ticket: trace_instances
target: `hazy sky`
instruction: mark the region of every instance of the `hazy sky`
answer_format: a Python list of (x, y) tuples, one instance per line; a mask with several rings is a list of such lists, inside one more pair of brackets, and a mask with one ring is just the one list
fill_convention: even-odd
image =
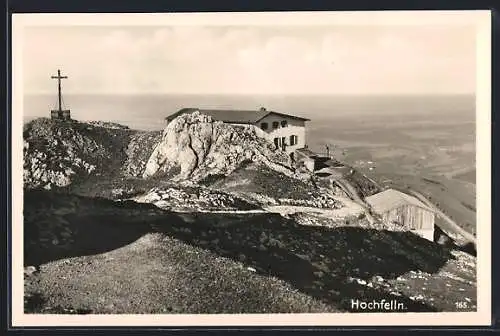
[(24, 29), (23, 48), (24, 93), (56, 92), (56, 82), (49, 78), (60, 68), (70, 78), (64, 81), (63, 89), (68, 93), (174, 93), (254, 94), (258, 93), (279, 94), (429, 94), (475, 93), (475, 64), (476, 60), (475, 31), (474, 26), (350, 26), (229, 26), (225, 27), (193, 26), (150, 26), (138, 27), (88, 26), (28, 27)]

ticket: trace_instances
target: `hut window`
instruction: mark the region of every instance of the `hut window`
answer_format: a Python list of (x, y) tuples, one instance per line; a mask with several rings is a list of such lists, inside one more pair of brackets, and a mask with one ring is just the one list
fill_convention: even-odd
[(280, 147), (280, 140), (282, 139), (278, 138), (274, 138), (274, 143), (277, 149), (278, 148)]
[(281, 127), (284, 127), (282, 128), (287, 127), (287, 122), (288, 121), (284, 120), (282, 121), (281, 122)]
[(261, 124), (261, 129), (263, 130), (267, 130), (268, 128), (268, 123), (264, 122), (262, 123)]
[(273, 129), (277, 129), (279, 126), (279, 122), (274, 122), (272, 123)]
[(290, 145), (292, 146), (297, 144), (298, 142), (298, 137), (295, 135), (291, 135), (290, 138)]

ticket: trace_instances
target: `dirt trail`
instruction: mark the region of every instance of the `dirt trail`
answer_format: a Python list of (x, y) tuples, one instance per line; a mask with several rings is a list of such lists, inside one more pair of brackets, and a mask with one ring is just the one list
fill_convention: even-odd
[[(342, 198), (341, 200), (345, 206), (339, 209), (321, 208), (311, 207), (305, 206), (285, 205), (267, 206), (262, 209), (244, 210), (207, 210), (199, 209), (195, 211), (201, 213), (228, 214), (246, 214), (269, 213), (277, 213), (283, 215), (287, 215), (297, 213), (310, 213), (328, 218), (344, 218), (350, 216), (356, 216), (364, 212), (364, 208), (353, 201)], [(175, 213), (192, 213), (192, 210), (176, 210)]]
[[(424, 196), (420, 193), (414, 190), (409, 189), (409, 193), (410, 193), (432, 209), (434, 209), (439, 216), (443, 219), (450, 225), (452, 230), (456, 233), (463, 237), (467, 241), (464, 243), (473, 243), (476, 247), (476, 240), (474, 236), (463, 229), (453, 220), (445, 214)], [(444, 230), (446, 228), (441, 228)]]
[(265, 207), (264, 209), (268, 211), (268, 212), (279, 213), (283, 215), (287, 215), (296, 213), (300, 212), (305, 213), (310, 213), (324, 217), (333, 219), (338, 218), (345, 218), (349, 216), (355, 216), (359, 215), (364, 212), (364, 208), (351, 201), (343, 207), (339, 209), (334, 209), (320, 208), (301, 206), (290, 206), (286, 205)]
[(225, 214), (255, 214), (259, 213), (274, 212), (272, 211), (268, 211), (265, 209), (240, 210), (212, 210), (208, 209), (184, 210), (177, 210), (176, 208), (175, 213), (191, 213), (195, 212), (200, 213), (204, 213)]

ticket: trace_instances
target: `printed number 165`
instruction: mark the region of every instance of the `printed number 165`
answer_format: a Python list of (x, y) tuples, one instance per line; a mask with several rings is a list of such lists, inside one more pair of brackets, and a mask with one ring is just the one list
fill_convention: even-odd
[(468, 307), (467, 302), (455, 302), (455, 304), (456, 308), (461, 309), (466, 309)]

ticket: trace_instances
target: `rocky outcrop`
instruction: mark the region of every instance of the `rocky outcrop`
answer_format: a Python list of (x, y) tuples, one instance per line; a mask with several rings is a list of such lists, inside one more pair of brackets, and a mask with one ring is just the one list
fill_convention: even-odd
[[(196, 113), (178, 118), (168, 125), (164, 131), (140, 132), (118, 124), (102, 122), (63, 122), (42, 118), (36, 119), (25, 125), (24, 135), (24, 184), (27, 189), (41, 188), (50, 189), (61, 187), (78, 187), (81, 183), (98, 183), (87, 179), (91, 175), (100, 180), (138, 178), (156, 176), (166, 180), (173, 176), (175, 181), (191, 181), (195, 183), (209, 176), (226, 176), (246, 162), (258, 162), (273, 170), (290, 176), (294, 174), (288, 163), (288, 155), (275, 149), (262, 131), (252, 126), (238, 127), (217, 122), (206, 116)], [(164, 172), (169, 176), (161, 176)]]
[(27, 189), (40, 188), (51, 189), (55, 187), (65, 187), (77, 180), (95, 173), (102, 173), (106, 171), (114, 171), (115, 166), (120, 166), (124, 156), (123, 144), (128, 142), (128, 131), (126, 130), (97, 127), (87, 123), (71, 122), (59, 122), (44, 118), (38, 118), (25, 125), (23, 137), (24, 138), (23, 165), (24, 184)]
[(75, 157), (74, 152), (70, 152), (67, 156), (57, 158), (58, 162), (54, 166), (53, 157), (49, 157), (46, 152), (38, 149), (34, 149), (30, 151), (30, 147), (29, 142), (24, 141), (25, 158), (23, 175), (25, 186), (34, 188), (42, 186), (46, 189), (50, 189), (53, 187), (65, 187), (72, 183), (72, 177), (78, 173), (89, 174), (93, 172), (96, 166), (78, 157)]
[(88, 174), (92, 173), (96, 167), (95, 162), (91, 162), (88, 155), (83, 154), (97, 153), (105, 154), (103, 148), (97, 142), (74, 129), (72, 125), (60, 125), (48, 119), (36, 119), (26, 126), (24, 133), (24, 183), (26, 187), (31, 188), (43, 187), (49, 189), (54, 186), (61, 187), (68, 186), (71, 182), (73, 177), (79, 173)]
[(127, 156), (123, 166), (123, 173), (128, 176), (141, 177), (145, 170), (148, 161), (155, 147), (158, 145), (162, 138), (162, 131), (152, 131), (150, 132), (137, 132), (132, 135), (125, 151)]
[(143, 177), (149, 177), (161, 173), (174, 175), (174, 179), (181, 180), (188, 179), (198, 181), (210, 175), (228, 175), (246, 161), (260, 162), (275, 170), (292, 176), (293, 172), (288, 166), (288, 154), (275, 149), (274, 144), (268, 141), (265, 133), (259, 129), (250, 125), (246, 126), (236, 126), (222, 123), (197, 112), (176, 117), (165, 129), (161, 141), (154, 150), (146, 165)]
[(127, 126), (112, 122), (108, 122), (97, 120), (99, 121), (92, 121), (86, 122), (89, 124), (95, 126), (112, 129), (122, 129), (126, 130), (131, 129)]

